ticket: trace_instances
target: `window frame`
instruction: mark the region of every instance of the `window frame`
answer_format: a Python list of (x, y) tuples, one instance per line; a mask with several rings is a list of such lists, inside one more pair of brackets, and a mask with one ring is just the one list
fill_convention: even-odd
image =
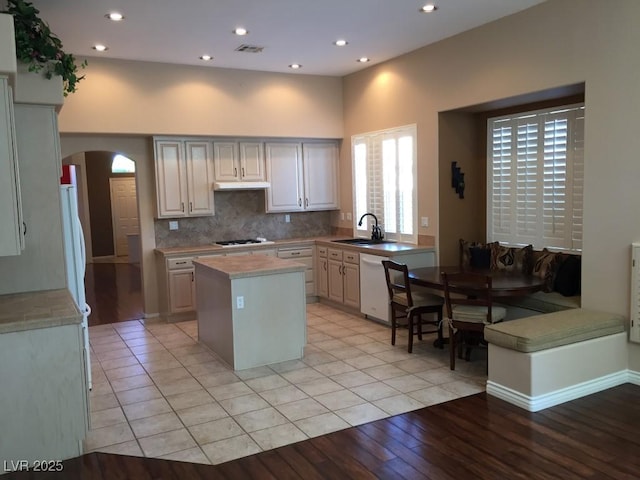
[[(358, 222), (362, 214), (366, 212), (374, 213), (378, 217), (379, 223), (383, 228), (384, 238), (388, 240), (418, 244), (417, 163), (417, 124), (410, 124), (392, 128), (358, 134), (351, 136), (353, 192), (353, 230), (356, 237), (368, 238), (371, 234), (372, 218), (368, 216), (363, 219), (363, 225), (359, 227)], [(394, 170), (397, 175), (401, 166), (398, 160), (399, 140), (408, 136), (412, 139), (411, 166), (411, 174), (410, 211), (408, 216), (402, 215), (402, 220), (409, 219), (412, 231), (408, 233), (387, 231), (385, 221), (385, 202), (384, 198), (389, 192), (384, 190), (384, 175), (382, 171), (384, 167), (382, 154), (383, 142), (391, 139), (395, 140), (395, 151), (396, 161), (394, 165)], [(395, 215), (399, 214), (407, 195), (406, 189), (399, 188), (399, 177), (396, 182), (396, 188), (390, 190), (395, 192)], [(363, 209), (359, 209), (363, 194), (359, 186), (363, 180), (360, 176), (364, 166), (358, 164), (363, 161), (366, 163), (363, 170), (367, 176), (365, 180), (366, 188), (365, 193), (367, 206)], [(369, 188), (373, 184), (376, 189), (382, 189), (377, 202), (371, 198)], [(366, 151), (364, 161), (358, 152), (358, 145), (366, 145)], [(379, 146), (379, 153), (370, 153)], [(400, 225), (401, 221), (397, 220), (394, 229)], [(378, 167), (377, 177), (374, 171)]]

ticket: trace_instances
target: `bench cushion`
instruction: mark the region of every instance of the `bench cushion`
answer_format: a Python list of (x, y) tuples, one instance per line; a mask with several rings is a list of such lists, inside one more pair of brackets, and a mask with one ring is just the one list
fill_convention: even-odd
[(531, 310), (543, 313), (550, 313), (567, 309), (580, 307), (581, 299), (581, 295), (566, 297), (557, 292), (537, 292), (525, 296), (500, 299), (500, 303), (508, 305)]
[(578, 308), (518, 319), (486, 326), (484, 336), (486, 341), (501, 347), (527, 353), (538, 351), (622, 332), (626, 329), (623, 317), (613, 314)]

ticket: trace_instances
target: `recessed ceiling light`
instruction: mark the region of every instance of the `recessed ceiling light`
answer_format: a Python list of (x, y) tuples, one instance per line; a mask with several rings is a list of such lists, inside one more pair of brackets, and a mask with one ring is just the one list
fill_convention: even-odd
[(423, 13), (430, 13), (435, 11), (438, 7), (433, 4), (427, 4), (422, 7), (421, 7), (419, 11)]
[(343, 39), (338, 39), (340, 40), (337, 40), (333, 43), (337, 46), (345, 46), (349, 43), (347, 41)]
[(237, 35), (242, 36), (246, 35), (249, 33), (246, 29), (242, 27), (237, 27), (239, 28), (234, 29), (233, 33)]
[(112, 12), (107, 14), (106, 13), (105, 17), (113, 21), (120, 21), (124, 19), (125, 18), (121, 13), (117, 12)]
[(109, 49), (108, 48), (108, 47), (104, 45), (100, 44), (97, 44), (92, 47), (92, 48), (97, 51), (99, 52), (103, 52)]
[(361, 63), (366, 63), (370, 61), (371, 60), (367, 57), (362, 57), (357, 60), (357, 61)]
[(291, 64), (290, 63), (289, 68), (296, 70), (294, 69), (298, 69), (302, 68), (302, 66), (301, 64), (293, 63), (295, 64)]
[(213, 57), (209, 56), (211, 55), (203, 55), (199, 57), (199, 58), (204, 61), (208, 61), (212, 60)]

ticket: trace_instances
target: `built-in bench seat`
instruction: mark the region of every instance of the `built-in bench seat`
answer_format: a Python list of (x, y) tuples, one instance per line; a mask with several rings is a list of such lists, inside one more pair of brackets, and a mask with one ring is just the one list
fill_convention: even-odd
[(501, 299), (500, 303), (513, 307), (521, 308), (541, 313), (551, 313), (569, 309), (580, 308), (581, 304), (581, 295), (568, 296), (564, 296), (558, 292), (541, 292), (543, 291), (524, 296)]
[(626, 382), (626, 346), (627, 338), (624, 318), (613, 314), (579, 308), (575, 308), (485, 326), (484, 336), (489, 345), (487, 393), (531, 411), (536, 411), (618, 385)]
[(542, 313), (548, 313), (581, 307), (581, 259), (579, 255), (546, 250), (534, 250), (531, 245), (523, 247), (511, 247), (502, 245), (496, 242), (486, 244), (475, 242), (470, 242), (460, 239), (460, 268), (488, 268), (492, 270), (521, 271), (544, 279), (543, 291), (538, 292), (525, 296), (501, 299), (500, 303), (512, 308), (508, 309), (508, 318), (516, 318), (528, 316), (535, 312)]

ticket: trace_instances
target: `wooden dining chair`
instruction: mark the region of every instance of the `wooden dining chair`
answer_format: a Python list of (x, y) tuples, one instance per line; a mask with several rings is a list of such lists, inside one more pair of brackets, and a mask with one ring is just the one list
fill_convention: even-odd
[(442, 273), (444, 288), (445, 302), (448, 320), (449, 331), (450, 369), (455, 371), (456, 348), (460, 359), (465, 351), (465, 359), (469, 361), (471, 349), (484, 343), (484, 325), (503, 321), (506, 316), (506, 308), (499, 306), (494, 306), (492, 302), (492, 276), (475, 273), (462, 272), (464, 273)]
[[(395, 345), (398, 320), (405, 319), (408, 331), (408, 352), (412, 353), (414, 332), (416, 333), (421, 341), (423, 333), (437, 333), (438, 337), (435, 343), (439, 348), (443, 348), (442, 320), (443, 316), (443, 298), (434, 294), (413, 289), (409, 280), (409, 274), (407, 265), (383, 259), (382, 263), (384, 267), (391, 311), (391, 327), (392, 331), (391, 344)], [(436, 318), (432, 320), (422, 320), (422, 314), (435, 314)], [(435, 330), (423, 331), (423, 325), (435, 325)]]

